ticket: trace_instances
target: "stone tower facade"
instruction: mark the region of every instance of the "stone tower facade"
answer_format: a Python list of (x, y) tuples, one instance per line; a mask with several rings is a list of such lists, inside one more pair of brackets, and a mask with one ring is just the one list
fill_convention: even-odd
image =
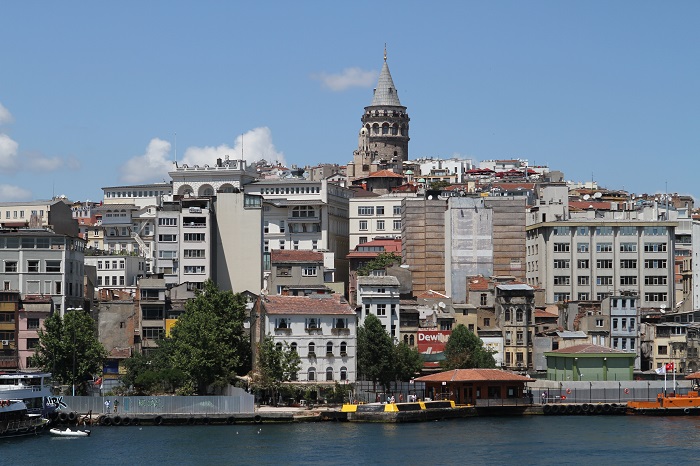
[(361, 119), (362, 125), (359, 134), (358, 148), (353, 152), (353, 161), (348, 164), (348, 179), (352, 180), (366, 177), (370, 174), (382, 170), (390, 170), (400, 174), (403, 172), (403, 162), (408, 160), (409, 124), (410, 119), (405, 107), (401, 104), (387, 64), (387, 58), (385, 49), (383, 66), (374, 93), (372, 103), (365, 108)]

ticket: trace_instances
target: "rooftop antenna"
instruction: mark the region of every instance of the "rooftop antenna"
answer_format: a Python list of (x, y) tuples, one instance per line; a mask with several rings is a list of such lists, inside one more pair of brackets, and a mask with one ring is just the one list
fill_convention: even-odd
[(241, 134), (241, 160), (245, 160), (244, 156), (243, 145), (244, 134)]
[(384, 60), (386, 63), (387, 59), (387, 47), (385, 42), (384, 47)]
[(177, 165), (177, 132), (175, 132), (174, 137), (175, 141), (174, 148), (175, 162)]

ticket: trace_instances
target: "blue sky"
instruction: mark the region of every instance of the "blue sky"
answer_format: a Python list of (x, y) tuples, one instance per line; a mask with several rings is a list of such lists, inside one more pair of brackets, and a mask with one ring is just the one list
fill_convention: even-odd
[(616, 1), (383, 2), (379, 1), (327, 2), (140, 1), (98, 2), (4, 0), (0, 17), (0, 201), (44, 199), (63, 194), (74, 200), (101, 200), (102, 187), (165, 180), (177, 149), (177, 160), (213, 164), (217, 156), (240, 157), (243, 136), (243, 156), (249, 160), (264, 158), (302, 166), (325, 162), (345, 164), (353, 157), (363, 107), (369, 105), (387, 42), (389, 66), (401, 100), (411, 118), (409, 158), (462, 156), (476, 160), (518, 158), (564, 171), (567, 180), (595, 180), (602, 186), (639, 193), (671, 191), (700, 197), (697, 179), (700, 141), (700, 27), (700, 2)]

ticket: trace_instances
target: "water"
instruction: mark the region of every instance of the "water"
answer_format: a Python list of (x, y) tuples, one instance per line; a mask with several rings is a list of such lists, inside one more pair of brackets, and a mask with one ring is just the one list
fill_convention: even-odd
[(118, 465), (259, 465), (400, 464), (404, 465), (471, 464), (501, 465), (510, 463), (551, 465), (586, 464), (695, 463), (700, 435), (700, 417), (580, 416), (563, 417), (528, 416), (505, 418), (481, 418), (410, 424), (313, 423), (216, 426), (167, 426), (93, 427), (91, 438), (61, 438), (44, 434), (38, 437), (0, 440), (0, 465), (72, 465), (85, 464), (101, 466)]

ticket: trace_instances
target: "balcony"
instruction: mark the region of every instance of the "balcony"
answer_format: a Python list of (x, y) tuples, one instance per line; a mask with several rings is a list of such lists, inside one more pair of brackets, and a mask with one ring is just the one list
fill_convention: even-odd
[(349, 328), (339, 327), (335, 327), (331, 329), (331, 333), (334, 335), (348, 335), (350, 334), (350, 330)]
[(308, 358), (316, 358), (316, 356), (315, 352), (309, 352), (308, 354)]
[(322, 329), (318, 327), (308, 327), (304, 330), (309, 334), (322, 334)]
[(287, 327), (280, 327), (274, 329), (276, 334), (285, 334), (287, 335), (292, 333), (292, 329)]

